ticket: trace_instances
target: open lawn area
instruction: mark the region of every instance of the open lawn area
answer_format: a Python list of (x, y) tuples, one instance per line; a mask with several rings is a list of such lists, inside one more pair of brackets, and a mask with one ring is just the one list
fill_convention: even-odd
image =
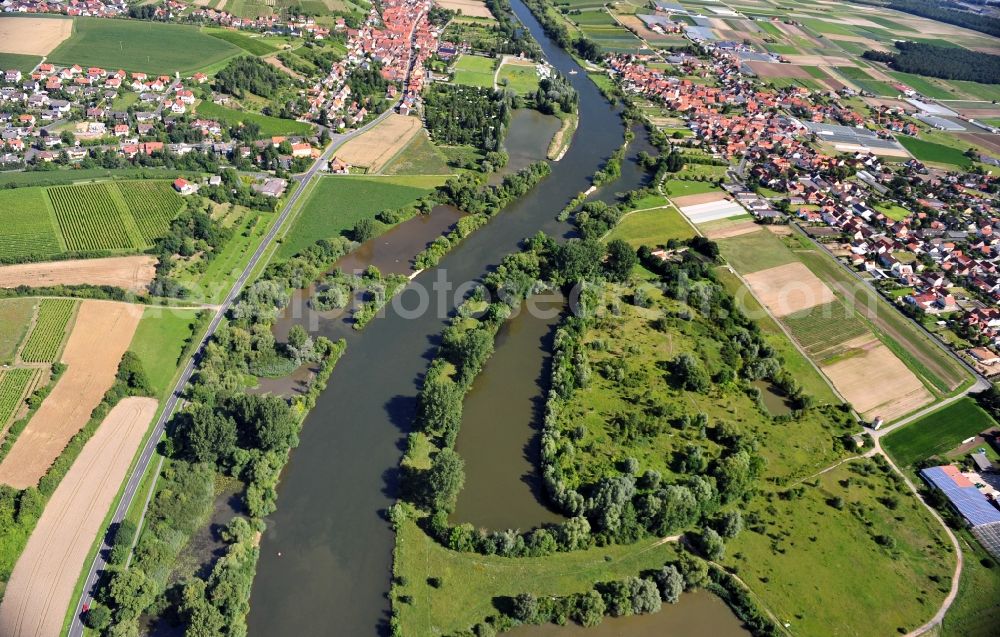
[(496, 59), (470, 55), (461, 55), (455, 64), (455, 70), (454, 83), (459, 84), (489, 88), (493, 88), (493, 78), (496, 63)]
[(197, 315), (199, 310), (147, 307), (134, 334), (129, 350), (135, 353), (140, 359), (156, 396), (161, 396), (169, 390), (187, 340), (191, 337)]
[(228, 42), (203, 34), (197, 27), (156, 22), (94, 18), (75, 18), (73, 35), (48, 55), (48, 61), (57, 64), (91, 66), (159, 74), (188, 73), (217, 63), (241, 52), (240, 48)]
[(695, 232), (690, 225), (674, 207), (662, 207), (649, 210), (628, 213), (608, 235), (606, 240), (620, 239), (625, 241), (636, 248), (643, 245), (653, 246), (666, 244), (670, 239), (688, 239), (694, 236)]
[(365, 218), (373, 218), (376, 213), (382, 210), (392, 210), (409, 204), (445, 181), (448, 177), (397, 176), (389, 177), (368, 177), (328, 176), (320, 179), (310, 194), (308, 199), (282, 242), (278, 252), (279, 257), (290, 257), (318, 240), (331, 238), (353, 228), (358, 221)]
[(915, 158), (923, 162), (946, 164), (967, 168), (971, 167), (973, 161), (966, 157), (960, 150), (932, 142), (912, 137), (908, 135), (898, 135), (897, 139)]
[(965, 397), (887, 435), (881, 444), (900, 465), (911, 465), (931, 456), (944, 453), (960, 445), (963, 440), (997, 424), (994, 419), (977, 405), (973, 399)]
[(307, 135), (311, 133), (313, 128), (310, 124), (289, 119), (284, 119), (253, 112), (240, 111), (226, 107), (207, 101), (203, 101), (197, 105), (196, 110), (199, 116), (218, 120), (229, 124), (250, 123), (257, 124), (260, 128), (260, 134), (262, 138), (281, 135)]
[(498, 76), (498, 86), (502, 86), (521, 95), (535, 92), (537, 90), (539, 83), (538, 75), (534, 65), (512, 64), (508, 63), (503, 65), (500, 69)]
[[(507, 558), (451, 551), (441, 546), (423, 532), (413, 520), (406, 520), (397, 531), (396, 554), (396, 577), (407, 583), (393, 587), (396, 596), (407, 595), (412, 601), (395, 604), (407, 635), (448, 635), (469, 628), (487, 616), (496, 614), (495, 596), (516, 596), (524, 591), (540, 596), (579, 593), (592, 589), (594, 583), (638, 575), (644, 571), (661, 567), (676, 556), (675, 545), (648, 538), (633, 545), (604, 547), (534, 558)], [(436, 588), (427, 581), (438, 577), (441, 585)]]
[(714, 182), (705, 181), (683, 180), (669, 180), (663, 183), (663, 192), (670, 197), (677, 197), (721, 191)]
[(911, 212), (899, 205), (894, 203), (877, 204), (874, 208), (891, 219), (896, 221), (900, 221), (910, 216)]
[(956, 558), (943, 530), (895, 475), (871, 458), (849, 462), (794, 489), (755, 499), (743, 513), (749, 527), (729, 544), (723, 566), (738, 568), (738, 574), (760, 597), (780, 622), (788, 622), (794, 635), (900, 635), (916, 628), (932, 617), (947, 593)]

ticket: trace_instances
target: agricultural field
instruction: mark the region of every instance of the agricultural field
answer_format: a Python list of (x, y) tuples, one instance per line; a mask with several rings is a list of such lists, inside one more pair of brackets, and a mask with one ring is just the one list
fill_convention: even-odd
[(902, 466), (909, 466), (932, 456), (942, 454), (956, 447), (964, 440), (997, 425), (996, 421), (970, 398), (965, 397), (897, 430), (890, 433), (883, 438), (882, 445), (891, 456)]
[(407, 146), (397, 153), (382, 169), (382, 174), (393, 175), (449, 174), (455, 172), (448, 164), (442, 152), (430, 141), (426, 132), (422, 131), (411, 139)]
[(491, 58), (469, 55), (461, 55), (455, 63), (454, 83), (487, 88), (493, 88), (493, 82), (496, 60)]
[(721, 192), (715, 183), (707, 181), (681, 180), (669, 180), (664, 182), (662, 189), (664, 193), (673, 198), (699, 194), (704, 194), (712, 192)]
[(203, 33), (215, 38), (228, 42), (256, 56), (265, 56), (276, 52), (280, 49), (276, 44), (260, 36), (254, 37), (249, 35), (244, 31), (231, 30), (227, 29), (203, 28)]
[(168, 182), (162, 181), (143, 180), (145, 181), (119, 182), (114, 184), (124, 200), (127, 208), (134, 219), (144, 242), (150, 245), (169, 230), (171, 221), (177, 216), (183, 206), (183, 201)]
[(202, 101), (196, 107), (196, 111), (199, 116), (213, 119), (233, 125), (244, 123), (253, 123), (260, 127), (260, 134), (262, 138), (284, 135), (308, 135), (313, 131), (313, 127), (307, 123), (289, 119), (284, 119), (253, 112), (236, 110), (207, 101)]
[(142, 248), (147, 245), (143, 240), (134, 219), (125, 216), (122, 209), (112, 197), (111, 186), (104, 183), (73, 186), (57, 186), (46, 190), (67, 249), (74, 252), (123, 251)]
[(126, 256), (86, 259), (73, 259), (25, 263), (13, 265), (0, 266), (0, 288), (14, 288), (24, 285), (34, 287), (45, 287), (63, 285), (91, 285), (112, 286), (139, 293), (146, 291), (155, 276), (156, 257), (149, 255), (133, 255)]
[(377, 173), (392, 160), (418, 135), (426, 136), (420, 119), (416, 117), (392, 114), (387, 118), (380, 122), (373, 128), (352, 139), (337, 149), (336, 156), (354, 167), (363, 168), (369, 173)]
[(373, 218), (378, 211), (396, 209), (411, 203), (445, 181), (447, 176), (429, 178), (412, 176), (372, 177), (328, 176), (319, 180), (282, 241), (277, 254), (281, 257), (292, 256), (320, 239), (331, 238), (353, 228), (360, 219)]
[(19, 358), (25, 363), (51, 363), (56, 362), (67, 334), (70, 321), (76, 308), (76, 301), (68, 299), (44, 299), (40, 302), (37, 318), (20, 353)]
[(897, 139), (915, 158), (923, 162), (954, 165), (963, 168), (971, 168), (972, 160), (964, 155), (962, 151), (944, 145), (905, 135), (898, 135)]
[(34, 313), (36, 300), (27, 298), (12, 298), (0, 300), (0, 365), (10, 364), (14, 360), (15, 354), (26, 333)]
[(62, 42), (71, 35), (73, 28), (72, 20), (52, 15), (30, 16), (6, 14), (0, 17), (0, 52), (20, 55), (41, 56), (47, 55)]
[(57, 228), (47, 206), (45, 194), (41, 188), (0, 189), (0, 221), (5, 229), (0, 238), (0, 262), (5, 261), (36, 260), (57, 254), (63, 250)]
[(12, 368), (0, 371), (0, 430), (4, 429), (22, 406), (27, 395), (35, 384), (37, 379), (44, 371), (39, 368)]
[(820, 360), (838, 352), (837, 347), (853, 339), (864, 336), (868, 333), (868, 327), (858, 316), (838, 299), (826, 304), (784, 316), (783, 320), (795, 338), (810, 355)]
[(48, 55), (48, 61), (56, 64), (94, 66), (159, 74), (187, 73), (219, 63), (241, 52), (240, 47), (200, 32), (198, 27), (146, 21), (118, 20), (82, 17), (75, 18), (73, 35)]
[(163, 396), (172, 386), (172, 381), (176, 373), (187, 340), (192, 336), (199, 310), (146, 307), (128, 350), (139, 356), (155, 396)]
[(7, 70), (20, 70), (24, 76), (29, 73), (41, 62), (42, 58), (36, 55), (27, 55), (11, 53), (4, 53), (0, 52), (0, 69)]

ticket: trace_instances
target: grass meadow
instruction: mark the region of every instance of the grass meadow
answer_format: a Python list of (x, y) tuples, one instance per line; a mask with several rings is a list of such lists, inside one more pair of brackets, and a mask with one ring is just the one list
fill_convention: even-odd
[(180, 357), (185, 348), (185, 343), (192, 333), (199, 310), (147, 307), (144, 312), (129, 348), (142, 362), (156, 396), (164, 395), (168, 391), (180, 361)]
[(353, 228), (360, 219), (373, 218), (380, 210), (390, 210), (402, 207), (428, 193), (444, 181), (446, 177), (398, 176), (390, 177), (370, 177), (328, 176), (320, 179), (285, 236), (278, 251), (279, 257), (290, 257), (319, 240), (333, 238)]
[(31, 72), (42, 59), (40, 56), (0, 52), (0, 70), (20, 70), (24, 76)]
[(253, 123), (260, 127), (260, 136), (267, 137), (285, 135), (308, 135), (313, 131), (313, 127), (307, 123), (289, 119), (284, 119), (253, 112), (236, 110), (207, 101), (201, 101), (196, 108), (196, 112), (200, 116), (214, 119), (231, 124)]
[(496, 59), (469, 55), (461, 55), (455, 64), (454, 83), (479, 87), (492, 88)]
[(608, 235), (607, 240), (619, 239), (627, 242), (634, 247), (645, 245), (651, 246), (662, 245), (671, 239), (688, 239), (694, 236), (695, 232), (690, 225), (674, 207), (662, 207), (654, 209), (628, 213)]
[(14, 356), (28, 329), (35, 306), (37, 300), (28, 298), (12, 298), (0, 300), (0, 365), (7, 364), (13, 361)]

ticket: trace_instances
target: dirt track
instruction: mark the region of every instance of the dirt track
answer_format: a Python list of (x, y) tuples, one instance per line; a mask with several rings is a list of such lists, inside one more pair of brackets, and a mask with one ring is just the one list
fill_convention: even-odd
[(378, 172), (421, 130), (422, 124), (419, 118), (393, 114), (369, 131), (348, 142), (335, 155), (352, 166), (367, 167), (370, 174)]
[(85, 300), (81, 303), (75, 324), (67, 342), (62, 359), (67, 369), (16, 441), (0, 465), (0, 482), (20, 489), (36, 485), (73, 436), (87, 423), (93, 410), (113, 383), (118, 364), (129, 345), (143, 313), (143, 307), (123, 303)]
[(38, 287), (60, 285), (79, 285), (84, 284), (113, 286), (136, 292), (144, 291), (155, 276), (156, 258), (148, 255), (35, 263), (0, 266), (0, 288), (13, 288), (23, 284)]
[(132, 397), (123, 400), (112, 410), (83, 450), (51, 498), (12, 573), (0, 609), (0, 633), (6, 637), (54, 637), (60, 634), (65, 613), (71, 601), (73, 590), (93, 540), (101, 530), (103, 520), (157, 409), (157, 399)]
[(0, 52), (45, 56), (49, 53), (72, 34), (73, 20), (67, 19), (12, 17), (0, 17)]

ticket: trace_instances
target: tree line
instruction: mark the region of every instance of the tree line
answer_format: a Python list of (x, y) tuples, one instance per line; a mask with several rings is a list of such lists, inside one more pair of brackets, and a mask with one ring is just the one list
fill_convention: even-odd
[(956, 47), (947, 47), (908, 41), (899, 41), (895, 43), (898, 53), (870, 50), (864, 52), (863, 57), (869, 60), (885, 63), (897, 71), (946, 79), (971, 81), (988, 84), (1000, 84), (1000, 56)]

